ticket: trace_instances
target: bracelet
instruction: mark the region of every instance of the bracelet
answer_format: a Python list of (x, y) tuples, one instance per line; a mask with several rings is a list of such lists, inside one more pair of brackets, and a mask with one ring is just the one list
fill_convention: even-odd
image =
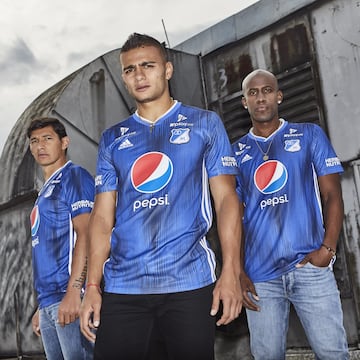
[(333, 256), (337, 255), (336, 254), (336, 251), (330, 247), (324, 244), (321, 244), (321, 246), (326, 248), (332, 255)]
[(97, 288), (100, 294), (102, 293), (101, 289), (99, 285), (94, 283), (88, 283), (87, 285), (86, 283), (86, 288), (93, 286)]

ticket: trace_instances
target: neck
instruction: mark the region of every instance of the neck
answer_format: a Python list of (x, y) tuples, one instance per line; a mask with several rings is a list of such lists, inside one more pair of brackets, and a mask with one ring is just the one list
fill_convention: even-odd
[(253, 122), (253, 131), (254, 135), (259, 136), (266, 138), (268, 137), (278, 129), (280, 125), (280, 120), (278, 119), (274, 121), (260, 123), (258, 122)]
[(162, 100), (157, 100), (156, 102), (152, 101), (152, 102), (137, 103), (137, 109), (138, 115), (152, 122), (156, 122), (159, 118), (169, 110), (174, 103), (174, 102), (173, 98), (169, 97), (166, 98)]
[(55, 164), (48, 165), (46, 166), (42, 166), (42, 169), (45, 182), (58, 170), (66, 164), (66, 159), (64, 159), (64, 160)]

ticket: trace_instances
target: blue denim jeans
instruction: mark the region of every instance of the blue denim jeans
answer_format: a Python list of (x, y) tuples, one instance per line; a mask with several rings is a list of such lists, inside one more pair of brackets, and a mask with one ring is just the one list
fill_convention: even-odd
[(313, 351), (317, 359), (326, 360), (342, 360), (349, 359), (347, 340), (345, 330), (343, 326), (343, 315), (339, 293), (334, 275), (331, 267), (317, 267), (308, 262), (304, 267), (296, 269), (274, 280), (254, 284), (260, 300), (258, 304), (261, 308), (259, 312), (246, 309), (250, 336), (251, 350), (255, 360), (285, 360), (286, 346), (286, 337), (288, 326), (290, 303), (292, 303), (301, 322)]
[(85, 339), (85, 337), (81, 334), (79, 324), (79, 319), (69, 324), (62, 327), (57, 323), (59, 302), (44, 308), (40, 309), (39, 318), (41, 336), (47, 360), (93, 360), (93, 345)]

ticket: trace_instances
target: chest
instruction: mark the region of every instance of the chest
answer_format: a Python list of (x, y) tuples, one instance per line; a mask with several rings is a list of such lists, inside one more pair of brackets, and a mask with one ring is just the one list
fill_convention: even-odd
[(127, 174), (135, 167), (141, 172), (152, 171), (158, 167), (162, 169), (171, 167), (184, 169), (190, 165), (194, 166), (201, 165), (207, 150), (208, 144), (208, 139), (205, 133), (200, 129), (192, 124), (187, 126), (181, 126), (177, 127), (169, 123), (164, 125), (156, 125), (152, 127), (136, 127), (134, 130), (115, 139), (111, 147), (111, 160), (119, 174)]

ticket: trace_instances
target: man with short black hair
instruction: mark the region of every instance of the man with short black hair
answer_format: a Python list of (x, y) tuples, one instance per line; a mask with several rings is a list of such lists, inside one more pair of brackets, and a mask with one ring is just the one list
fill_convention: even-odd
[[(223, 303), (223, 311), (216, 324), (227, 324), (238, 316), (241, 310), (241, 293), (239, 284), (240, 260), (241, 217), (235, 189), (235, 176), (238, 170), (224, 126), (216, 113), (184, 105), (170, 97), (168, 82), (173, 72), (172, 63), (167, 60), (165, 49), (157, 40), (146, 35), (132, 34), (121, 49), (122, 78), (129, 93), (136, 101), (137, 109), (134, 114), (104, 132), (100, 142), (97, 168), (95, 205), (90, 221), (90, 245), (88, 282), (81, 312), (81, 329), (88, 339), (95, 340), (92, 328), (97, 328), (95, 348), (95, 359), (146, 359), (150, 352), (150, 345), (155, 328), (165, 346), (170, 360), (210, 360), (214, 358), (215, 316)], [(209, 189), (213, 195), (223, 259), (221, 276), (215, 281), (215, 259), (206, 237), (212, 222), (212, 213)], [(104, 268), (105, 290), (101, 297), (100, 286)]]
[(79, 313), (83, 286), (86, 276), (87, 231), (89, 216), (93, 206), (94, 194), (94, 181), (91, 175), (83, 168), (74, 164), (66, 159), (66, 154), (69, 142), (64, 125), (57, 118), (40, 118), (32, 121), (27, 131), (31, 153), (42, 170), (45, 182), (39, 193), (31, 214), (32, 256), (34, 283), (38, 298), (39, 307), (32, 320), (33, 330), (37, 335), (41, 335), (47, 359), (52, 360), (85, 360), (92, 359), (93, 347), (80, 332), (79, 323)]

